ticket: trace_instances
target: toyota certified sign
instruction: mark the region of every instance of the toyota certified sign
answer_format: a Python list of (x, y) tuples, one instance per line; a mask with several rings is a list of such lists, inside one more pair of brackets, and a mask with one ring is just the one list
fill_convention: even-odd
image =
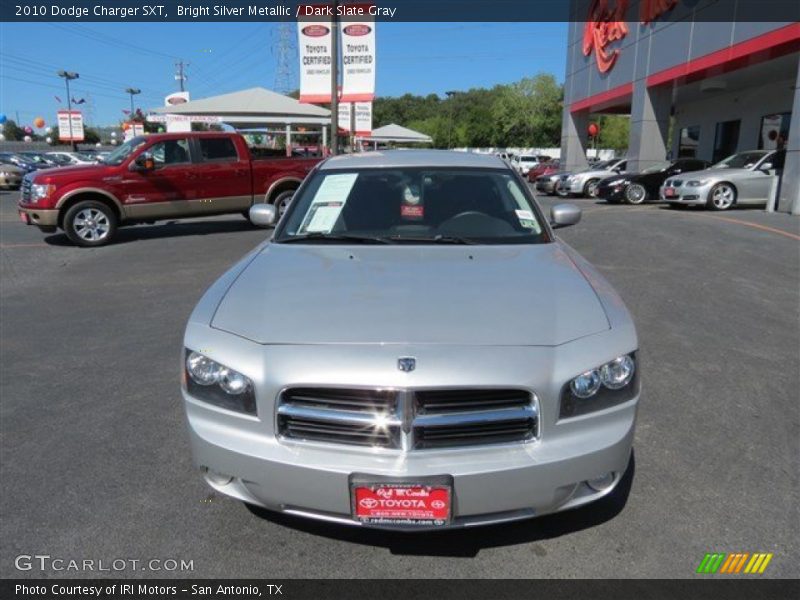
[[(332, 27), (330, 17), (322, 16), (300, 17), (298, 21), (298, 43), (300, 63), (300, 94), (299, 101), (306, 103), (331, 103), (332, 59)], [(316, 15), (311, 5), (308, 11), (302, 4), (298, 9), (298, 14)]]
[(376, 68), (375, 27), (374, 17), (369, 16), (372, 12), (373, 5), (359, 5), (361, 16), (347, 16), (342, 18), (342, 92), (341, 101), (346, 102), (371, 102), (374, 97)]
[(327, 35), (330, 33), (330, 29), (322, 25), (309, 25), (309, 26), (302, 28), (302, 32), (305, 36), (312, 37), (322, 37)]

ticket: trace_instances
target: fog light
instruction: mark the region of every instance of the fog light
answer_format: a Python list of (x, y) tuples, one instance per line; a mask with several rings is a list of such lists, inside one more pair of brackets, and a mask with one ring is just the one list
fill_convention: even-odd
[(224, 486), (232, 482), (233, 478), (232, 476), (227, 475), (208, 469), (206, 475), (209, 482), (215, 485)]
[(614, 472), (609, 472), (597, 478), (591, 479), (586, 481), (587, 485), (594, 490), (598, 492), (601, 492), (609, 489), (614, 482)]

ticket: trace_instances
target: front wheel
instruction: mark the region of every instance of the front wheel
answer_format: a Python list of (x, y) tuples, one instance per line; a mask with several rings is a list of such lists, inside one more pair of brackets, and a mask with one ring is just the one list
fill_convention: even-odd
[(625, 191), (625, 197), (628, 204), (635, 205), (640, 205), (647, 201), (647, 192), (643, 185), (637, 184), (630, 184)]
[(114, 211), (102, 202), (94, 201), (79, 202), (68, 209), (63, 219), (63, 228), (68, 238), (77, 245), (83, 247), (101, 246), (109, 242), (115, 234), (117, 226), (117, 219)]
[(719, 183), (712, 188), (707, 199), (707, 207), (712, 210), (721, 211), (729, 209), (735, 202), (736, 198), (736, 191), (732, 184), (726, 183)]

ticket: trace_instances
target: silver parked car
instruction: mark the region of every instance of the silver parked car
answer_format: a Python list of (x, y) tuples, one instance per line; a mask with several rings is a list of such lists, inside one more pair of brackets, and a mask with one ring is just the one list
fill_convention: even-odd
[[(212, 285), (192, 313), (185, 331), (182, 386), (194, 460), (211, 487), (234, 498), (275, 511), (346, 524), (409, 529), (478, 525), (537, 516), (584, 505), (611, 493), (629, 467), (640, 388), (636, 329), (620, 297), (591, 265), (552, 233), (554, 228), (578, 223), (581, 209), (569, 204), (553, 207), (549, 223), (520, 177), (499, 157), (435, 151), (390, 151), (335, 157), (320, 164), (301, 185), (269, 242), (262, 243)], [(256, 205), (250, 212), (252, 222), (267, 227), (277, 219), (274, 206)]]
[(771, 151), (762, 150), (742, 152), (731, 156), (703, 171), (698, 171), (667, 179), (659, 190), (660, 199), (674, 206), (683, 205), (703, 205), (713, 210), (727, 210), (736, 204), (747, 205), (766, 205), (775, 176), (782, 171), (785, 158), (785, 150)]
[(595, 197), (597, 184), (603, 179), (626, 171), (627, 164), (627, 160), (623, 158), (621, 159), (613, 159), (600, 162), (593, 165), (586, 170), (573, 173), (563, 176), (557, 185), (556, 191), (560, 196), (579, 195), (590, 197)]

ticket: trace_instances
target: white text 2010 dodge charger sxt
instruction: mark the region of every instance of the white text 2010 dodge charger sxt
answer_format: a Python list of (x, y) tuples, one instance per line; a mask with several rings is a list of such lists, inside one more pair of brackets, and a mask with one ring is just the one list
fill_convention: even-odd
[[(289, 514), (364, 526), (413, 529), (477, 525), (541, 515), (580, 506), (612, 492), (629, 465), (640, 388), (635, 327), (621, 299), (595, 269), (553, 234), (552, 228), (577, 223), (581, 212), (571, 204), (553, 207), (549, 224), (522, 180), (499, 158), (437, 151), (392, 151), (331, 158), (310, 173), (276, 228), (273, 239), (257, 247), (209, 288), (191, 315), (185, 334), (183, 391), (194, 459), (212, 488), (248, 503)], [(250, 210), (253, 223), (268, 226), (276, 219), (274, 207), (262, 204)]]

